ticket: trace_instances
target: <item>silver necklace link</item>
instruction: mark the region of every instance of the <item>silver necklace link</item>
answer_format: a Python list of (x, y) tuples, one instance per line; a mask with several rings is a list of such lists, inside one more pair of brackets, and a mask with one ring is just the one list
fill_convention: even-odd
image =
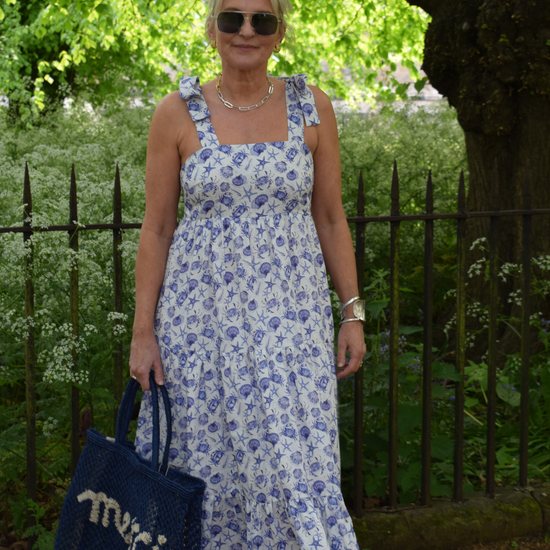
[(216, 86), (217, 92), (218, 97), (227, 108), (231, 109), (235, 108), (242, 112), (245, 112), (253, 110), (263, 105), (271, 96), (274, 90), (273, 82), (268, 75), (266, 76), (269, 86), (268, 92), (266, 96), (258, 103), (252, 106), (244, 107), (236, 106), (224, 99), (220, 86), (221, 82), (222, 74), (221, 72), (218, 77)]

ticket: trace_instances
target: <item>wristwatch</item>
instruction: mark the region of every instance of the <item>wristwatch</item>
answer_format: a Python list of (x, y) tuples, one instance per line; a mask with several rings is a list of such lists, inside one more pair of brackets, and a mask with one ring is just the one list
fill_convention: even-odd
[[(366, 321), (365, 302), (364, 300), (361, 300), (359, 296), (357, 296), (352, 298), (345, 303), (341, 304), (339, 311), (340, 312), (341, 320), (340, 325), (348, 322), (359, 321), (364, 323)], [(345, 320), (347, 306), (353, 303), (353, 311), (354, 317)]]

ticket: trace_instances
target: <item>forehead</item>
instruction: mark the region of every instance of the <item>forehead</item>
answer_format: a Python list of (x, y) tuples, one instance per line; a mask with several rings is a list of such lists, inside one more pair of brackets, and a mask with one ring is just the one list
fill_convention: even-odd
[(221, 7), (221, 10), (226, 10), (250, 12), (267, 12), (274, 13), (274, 11), (270, 0), (223, 0)]

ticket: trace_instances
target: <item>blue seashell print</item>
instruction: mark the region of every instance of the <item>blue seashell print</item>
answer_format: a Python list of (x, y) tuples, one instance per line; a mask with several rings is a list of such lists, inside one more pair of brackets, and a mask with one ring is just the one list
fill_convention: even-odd
[(263, 194), (261, 195), (260, 195), (255, 198), (253, 203), (255, 208), (259, 209), (260, 208), (264, 206), (268, 201), (268, 196), (264, 194)]
[(301, 309), (303, 310), (299, 310), (298, 314), (298, 318), (302, 324), (304, 324), (309, 320), (310, 316), (311, 315), (309, 311), (305, 309)]
[(241, 175), (240, 175), (232, 179), (233, 186), (234, 185), (238, 187), (239, 187), (245, 184), (246, 182), (247, 181), (245, 176)]
[(280, 161), (275, 164), (275, 168), (279, 173), (283, 173), (287, 171), (287, 163), (284, 161)]
[(251, 385), (249, 384), (245, 384), (239, 388), (239, 392), (242, 397), (246, 399), (252, 393), (253, 389)]
[(248, 448), (250, 452), (255, 453), (257, 449), (261, 448), (260, 447), (260, 443), (259, 440), (255, 439), (250, 439), (248, 443)]
[(214, 201), (210, 201), (212, 200), (205, 202), (202, 208), (205, 213), (208, 213), (214, 206)]
[(257, 156), (261, 155), (265, 151), (267, 147), (265, 143), (255, 143), (251, 150), (253, 155)]
[(231, 326), (233, 327), (229, 327), (226, 331), (226, 335), (232, 340), (239, 335), (239, 330), (237, 327)]
[(271, 264), (268, 262), (264, 262), (260, 267), (258, 272), (260, 276), (265, 277), (271, 272)]
[(281, 319), (278, 317), (273, 317), (269, 320), (268, 325), (268, 330), (271, 332), (276, 332), (280, 326), (281, 324)]
[(229, 145), (220, 145), (218, 148), (219, 151), (225, 154), (230, 154), (232, 150), (232, 147)]
[(206, 148), (201, 151), (199, 155), (199, 159), (200, 163), (204, 163), (213, 155), (213, 151), (210, 148)]
[(223, 177), (226, 178), (231, 178), (233, 175), (233, 168), (230, 166), (226, 166), (221, 168), (220, 167), (220, 172)]
[(309, 428), (307, 426), (303, 426), (299, 431), (300, 439), (304, 441), (307, 441), (309, 437), (311, 432)]

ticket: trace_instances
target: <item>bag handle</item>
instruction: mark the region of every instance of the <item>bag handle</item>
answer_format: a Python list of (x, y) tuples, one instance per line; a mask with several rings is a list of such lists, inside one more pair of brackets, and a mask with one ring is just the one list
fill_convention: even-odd
[[(151, 465), (152, 469), (166, 474), (168, 469), (168, 464), (172, 433), (172, 425), (170, 403), (167, 391), (165, 385), (157, 386), (154, 377), (153, 370), (150, 373), (150, 387), (153, 409), (153, 443)], [(120, 405), (115, 435), (115, 442), (122, 445), (126, 440), (129, 429), (135, 398), (140, 385), (136, 380), (130, 378)], [(160, 438), (160, 406), (158, 392), (158, 388), (160, 388), (165, 413), (167, 433), (162, 463), (159, 469)]]

